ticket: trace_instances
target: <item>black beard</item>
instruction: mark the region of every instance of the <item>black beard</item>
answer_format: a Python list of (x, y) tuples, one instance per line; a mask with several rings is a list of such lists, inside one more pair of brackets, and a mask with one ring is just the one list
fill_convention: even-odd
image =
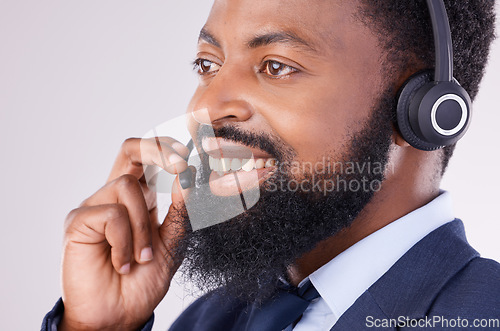
[[(233, 127), (228, 126), (215, 130), (215, 137), (223, 137), (253, 147), (258, 147), (275, 156), (280, 166), (261, 187), (261, 196), (257, 204), (245, 212), (228, 221), (188, 233), (179, 246), (179, 254), (185, 258), (181, 270), (188, 280), (192, 281), (201, 290), (206, 292), (220, 287), (228, 296), (248, 302), (254, 301), (261, 302), (275, 293), (279, 279), (287, 278), (287, 270), (298, 258), (315, 248), (318, 243), (349, 227), (380, 187), (384, 177), (384, 172), (366, 168), (355, 173), (342, 172), (316, 175), (316, 181), (333, 179), (335, 183), (356, 181), (358, 182), (379, 183), (369, 189), (352, 190), (340, 188), (331, 192), (315, 192), (311, 185), (304, 185), (300, 191), (289, 187), (283, 189), (283, 183), (288, 183), (292, 180), (313, 183), (313, 175), (309, 173), (304, 174), (299, 178), (290, 175), (290, 162), (294, 155), (294, 151), (287, 147), (276, 137), (243, 132)], [(392, 92), (387, 90), (362, 130), (352, 135), (348, 152), (344, 154), (342, 163), (376, 164), (385, 169), (387, 165), (392, 132), (392, 124), (389, 110), (394, 108)], [(207, 169), (199, 169), (203, 177), (208, 175)], [(184, 206), (179, 212), (186, 218), (187, 212)]]

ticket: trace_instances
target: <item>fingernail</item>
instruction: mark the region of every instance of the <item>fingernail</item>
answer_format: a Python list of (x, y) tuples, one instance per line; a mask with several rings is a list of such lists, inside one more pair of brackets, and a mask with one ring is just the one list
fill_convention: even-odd
[(130, 271), (130, 263), (128, 263), (126, 264), (121, 267), (119, 272), (124, 275), (129, 273)]
[(175, 165), (182, 162), (186, 162), (185, 161), (182, 157), (177, 154), (171, 154), (169, 157), (169, 161), (173, 164)]
[(146, 247), (141, 250), (140, 258), (141, 262), (145, 262), (150, 261), (153, 259), (153, 253), (151, 247)]
[(178, 142), (174, 142), (172, 145), (172, 148), (178, 152), (182, 154), (184, 154), (183, 153), (187, 155), (189, 153), (189, 149), (184, 145)]

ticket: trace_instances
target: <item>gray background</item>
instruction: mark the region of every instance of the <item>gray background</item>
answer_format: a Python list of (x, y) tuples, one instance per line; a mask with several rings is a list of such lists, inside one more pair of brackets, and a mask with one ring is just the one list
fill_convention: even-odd
[[(211, 1), (150, 1), (0, 0), (0, 175), (0, 210), (2, 217), (0, 235), (0, 329), (5, 330), (37, 330), (45, 314), (60, 296), (59, 269), (62, 239), (62, 224), (67, 213), (103, 185), (122, 140), (132, 136), (141, 136), (153, 126), (183, 113), (198, 81), (189, 66), (195, 55), (197, 35), (208, 14)], [(497, 213), (500, 184), (498, 146), (494, 138), (499, 132), (500, 115), (498, 97), (500, 90), (500, 43), (496, 41), (480, 94), (475, 104), (474, 120), (469, 133), (460, 144), (442, 186), (453, 193), (456, 215), (464, 220), (470, 242), (485, 256), (500, 260), (500, 218)], [(155, 330), (165, 330), (192, 299), (183, 284), (176, 281), (157, 311)]]

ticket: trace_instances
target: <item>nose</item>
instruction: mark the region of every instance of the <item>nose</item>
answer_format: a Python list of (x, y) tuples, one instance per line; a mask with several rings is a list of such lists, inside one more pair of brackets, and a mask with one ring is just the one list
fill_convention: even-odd
[(254, 112), (250, 99), (251, 82), (249, 78), (245, 77), (245, 73), (233, 66), (223, 66), (207, 85), (200, 85), (191, 102), (190, 108), (193, 113), (193, 117), (200, 123), (215, 126), (213, 127), (222, 126), (227, 123), (237, 123), (246, 121), (250, 119)]

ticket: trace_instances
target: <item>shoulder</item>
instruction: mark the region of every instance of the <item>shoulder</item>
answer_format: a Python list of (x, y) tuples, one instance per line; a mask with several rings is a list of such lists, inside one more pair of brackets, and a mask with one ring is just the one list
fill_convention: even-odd
[(241, 314), (248, 306), (237, 299), (227, 297), (219, 288), (199, 298), (186, 309), (182, 313), (173, 324), (169, 330), (173, 331), (196, 330), (202, 331), (215, 330), (230, 330), (238, 320)]
[(478, 257), (473, 259), (451, 278), (444, 286), (438, 294), (430, 310), (431, 315), (450, 316), (477, 317), (490, 318), (500, 316), (500, 264), (493, 260)]

